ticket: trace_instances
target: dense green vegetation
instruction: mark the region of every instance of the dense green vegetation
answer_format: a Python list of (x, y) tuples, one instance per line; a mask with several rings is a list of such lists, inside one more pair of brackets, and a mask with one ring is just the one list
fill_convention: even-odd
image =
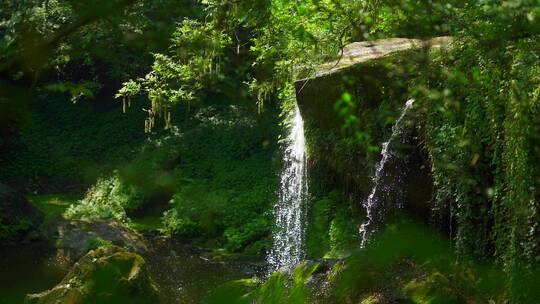
[(268, 234), (271, 228), (270, 212), (276, 187), (273, 166), (276, 130), (262, 117), (258, 117), (238, 106), (230, 105), (217, 105), (202, 108), (189, 119), (182, 128), (165, 136), (148, 141), (132, 161), (125, 164), (118, 170), (105, 177), (99, 178), (96, 184), (90, 188), (79, 204), (72, 205), (64, 215), (69, 218), (111, 218), (130, 223), (133, 216), (135, 224), (139, 213), (154, 209), (153, 214), (163, 218), (163, 231), (168, 234), (205, 241), (218, 241), (212, 247), (222, 244), (232, 251), (244, 250), (248, 245), (253, 247), (251, 253), (261, 253), (268, 244)]
[(494, 256), (513, 277), (513, 295), (519, 298), (528, 279), (526, 273), (531, 272), (530, 267), (538, 265), (538, 234), (537, 191), (538, 173), (536, 168), (539, 160), (538, 147), (538, 122), (535, 114), (538, 108), (538, 40), (523, 38), (514, 41), (500, 41), (497, 47), (468, 39), (458, 44), (453, 52), (444, 55), (437, 64), (441, 64), (443, 73), (447, 65), (456, 68), (452, 78), (444, 77), (444, 85), (439, 73), (433, 75), (433, 82), (441, 94), (433, 100), (435, 106), (429, 106), (426, 119), (428, 144), (433, 160), (433, 170), (436, 186), (436, 203), (439, 210), (449, 210), (446, 220), (455, 222), (456, 226), (452, 232), (455, 237), (457, 250), (462, 256), (483, 259)]
[[(275, 273), (265, 282), (247, 280), (232, 282), (214, 295), (261, 303), (314, 302), (309, 283), (324, 274), (330, 290), (322, 297), (331, 302), (376, 302), (381, 282), (389, 282), (385, 294), (393, 299), (424, 303), (537, 303), (540, 260), (539, 170), (540, 158), (540, 2), (533, 0), (422, 1), (418, 0), (272, 0), (238, 1), (112, 0), (6, 0), (0, 6), (0, 182), (20, 191), (45, 215), (43, 228), (55, 220), (114, 220), (139, 231), (175, 239), (219, 253), (240, 253), (262, 258), (272, 245), (273, 205), (278, 196), (281, 140), (286, 133), (296, 101), (295, 80), (314, 76), (322, 63), (338, 59), (347, 43), (397, 37), (426, 39), (438, 36), (453, 36), (453, 43), (447, 48), (435, 51), (417, 50), (354, 68), (352, 73), (379, 76), (374, 78), (324, 77), (322, 82), (338, 92), (338, 98), (311, 103), (302, 107), (329, 105), (305, 113), (325, 112), (316, 118), (305, 116), (309, 163), (309, 190), (306, 223), (305, 258), (331, 260), (331, 266), (307, 262), (289, 274)], [(370, 193), (374, 165), (380, 158), (380, 146), (387, 138), (407, 98), (414, 98), (415, 131), (430, 178), (429, 203), (408, 210), (409, 216), (427, 221), (445, 237), (416, 226), (394, 224), (371, 246), (360, 251), (358, 228), (366, 219), (360, 202)], [(0, 221), (0, 240), (14, 240), (32, 230), (32, 221), (18, 218), (16, 223)], [(97, 239), (88, 249), (111, 245), (107, 240)]]

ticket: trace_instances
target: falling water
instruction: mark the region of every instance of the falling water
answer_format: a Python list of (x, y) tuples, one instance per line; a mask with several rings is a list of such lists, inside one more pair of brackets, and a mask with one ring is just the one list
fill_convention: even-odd
[[(392, 128), (392, 133), (389, 139), (382, 144), (381, 159), (376, 165), (375, 170), (375, 174), (373, 178), (373, 187), (367, 199), (363, 203), (363, 205), (366, 210), (367, 221), (362, 224), (360, 228), (361, 247), (365, 247), (368, 240), (374, 229), (373, 225), (375, 215), (374, 214), (376, 204), (379, 199), (378, 193), (382, 190), (384, 193), (390, 190), (381, 182), (385, 167), (389, 160), (393, 158), (394, 154), (389, 147), (394, 140), (402, 135), (403, 129), (402, 121), (408, 110), (413, 106), (414, 100), (412, 99), (408, 99), (402, 111), (400, 116)], [(396, 206), (399, 208), (402, 206)]]
[(298, 264), (303, 258), (304, 226), (304, 203), (307, 191), (306, 162), (305, 142), (303, 122), (298, 106), (296, 106), (294, 118), (285, 144), (285, 148), (283, 158), (284, 166), (281, 175), (279, 194), (278, 201), (274, 208), (274, 212), (277, 229), (273, 236), (274, 245), (267, 258), (270, 273), (282, 268), (289, 269)]

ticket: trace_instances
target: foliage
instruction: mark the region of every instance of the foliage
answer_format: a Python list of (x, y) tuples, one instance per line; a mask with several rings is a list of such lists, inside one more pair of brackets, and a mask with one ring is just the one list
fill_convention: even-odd
[[(273, 114), (269, 111), (262, 116), (251, 112), (243, 106), (221, 104), (215, 101), (216, 105), (193, 108), (194, 113), (183, 122), (181, 130), (177, 127), (154, 135), (132, 156), (130, 161), (116, 163), (116, 171), (99, 178), (78, 203), (71, 205), (65, 213), (65, 217), (86, 219), (111, 218), (126, 222), (135, 227), (153, 229), (158, 228), (170, 235), (188, 237), (204, 245), (224, 247), (230, 251), (261, 254), (268, 248), (272, 226), (271, 207), (273, 202), (276, 177), (273, 173), (276, 129), (271, 125)], [(160, 216), (163, 212), (162, 225), (152, 218)], [(185, 113), (176, 111), (179, 117)]]
[[(423, 109), (426, 113), (426, 140), (433, 163), (432, 170), (436, 189), (434, 209), (438, 211), (443, 225), (449, 227), (455, 239), (457, 251), (462, 259), (494, 257), (501, 265), (508, 277), (509, 297), (517, 303), (533, 303), (535, 298), (528, 293), (533, 289), (527, 282), (535, 281), (531, 270), (538, 266), (538, 218), (537, 187), (539, 176), (535, 165), (538, 161), (538, 135), (536, 113), (538, 109), (538, 67), (540, 63), (537, 53), (539, 46), (536, 27), (533, 21), (537, 13), (537, 4), (529, 1), (514, 1), (511, 8), (492, 3), (479, 10), (469, 9), (463, 18), (475, 26), (464, 29), (452, 50), (437, 57), (424, 75), (416, 83), (417, 93), (423, 101)], [(487, 22), (485, 17), (495, 15), (500, 16), (494, 21)], [(507, 26), (502, 35), (500, 29)]]
[[(330, 297), (333, 301), (344, 302), (390, 287), (389, 291), (383, 291), (385, 299), (406, 299), (415, 303), (459, 303), (463, 302), (486, 303), (490, 301), (499, 301), (504, 295), (501, 290), (502, 282), (496, 278), (501, 275), (493, 266), (477, 264), (458, 264), (454, 262), (455, 258), (447, 240), (432, 232), (431, 228), (406, 221), (399, 221), (389, 225), (372, 246), (356, 253), (339, 266), (339, 270), (331, 279), (332, 291)], [(397, 277), (394, 273), (401, 273)]]
[(245, 297), (247, 301), (244, 303), (307, 303), (310, 295), (305, 282), (310, 279), (317, 270), (319, 266), (318, 264), (302, 264), (295, 268), (293, 272), (290, 276), (287, 273), (279, 272), (274, 273), (266, 282), (253, 291), (247, 294)]
[(129, 220), (127, 216), (127, 211), (135, 210), (141, 207), (145, 200), (145, 193), (141, 189), (126, 183), (121, 180), (116, 171), (111, 177), (102, 177), (97, 180), (96, 184), (87, 191), (83, 199), (76, 204), (71, 205), (64, 214), (65, 218), (76, 219), (81, 219), (110, 218), (125, 222)]
[(306, 249), (308, 256), (312, 256), (319, 257), (324, 255), (330, 248), (330, 243), (328, 233), (333, 214), (334, 212), (333, 207), (336, 201), (335, 197), (337, 193), (331, 193), (329, 197), (325, 197), (315, 200), (311, 197), (312, 202), (308, 210), (309, 216), (309, 223), (306, 228)]
[[(525, 297), (536, 277), (534, 271), (540, 262), (540, 219), (538, 202), (540, 146), (538, 113), (540, 90), (539, 4), (537, 0), (486, 0), (464, 1), (376, 0), (237, 1), (225, 0), (187, 1), (160, 0), (144, 1), (5, 0), (0, 10), (0, 71), (1, 179), (37, 191), (54, 187), (82, 188), (101, 174), (101, 178), (82, 201), (68, 210), (67, 216), (82, 218), (111, 217), (127, 222), (131, 212), (144, 206), (158, 192), (172, 208), (163, 215), (164, 228), (169, 234), (215, 241), (233, 251), (263, 252), (272, 228), (270, 211), (275, 183), (272, 161), (275, 149), (273, 139), (279, 133), (243, 110), (225, 119), (208, 107), (180, 123), (194, 124), (181, 132), (172, 126), (173, 106), (212, 101), (257, 100), (259, 112), (272, 108), (262, 108), (263, 102), (281, 101), (283, 127), (294, 103), (294, 80), (313, 75), (319, 63), (339, 58), (343, 45), (350, 42), (397, 36), (423, 38), (438, 35), (455, 35), (454, 48), (420, 64), (403, 61), (386, 67), (397, 79), (407, 76), (404, 94), (416, 97), (423, 139), (431, 159), (435, 191), (432, 205), (440, 224), (449, 228), (461, 264), (473, 259), (495, 259), (505, 271), (508, 290), (507, 300), (518, 303), (536, 300)], [(354, 93), (359, 83), (348, 83), (338, 100), (330, 100), (343, 123), (342, 129), (318, 134), (314, 123), (305, 121), (312, 168), (326, 162), (329, 166), (311, 177), (314, 190), (307, 249), (315, 256), (344, 254), (354, 242), (358, 206), (352, 205), (365, 190), (382, 139), (386, 137), (401, 101), (386, 93), (376, 105)], [(119, 109), (109, 100), (115, 90), (125, 108), (140, 101), (136, 96), (143, 92), (147, 117), (144, 125), (151, 142), (144, 146), (131, 118), (143, 120), (141, 111), (122, 118)], [(430, 285), (453, 284), (442, 271), (406, 288), (420, 301), (431, 301)], [(287, 279), (276, 277), (268, 282), (276, 287), (275, 299), (292, 301), (282, 287)], [(96, 98), (95, 104), (64, 105), (58, 94), (69, 94), (72, 101)], [(157, 118), (162, 118), (167, 132), (154, 132)], [(3, 234), (25, 227), (25, 223), (1, 229)], [(332, 190), (346, 193), (350, 198), (327, 194)], [(112, 173), (106, 164), (120, 169)], [(322, 249), (312, 249), (320, 242)]]
[(339, 257), (345, 254), (346, 255), (349, 250), (357, 245), (359, 240), (358, 233), (358, 222), (354, 220), (351, 215), (351, 210), (343, 209), (339, 209), (336, 213), (330, 224), (328, 232), (330, 244), (330, 250), (329, 255)]
[(392, 223), (366, 248), (356, 251), (349, 257), (329, 264), (329, 268), (316, 263), (303, 263), (290, 273), (276, 272), (264, 283), (245, 293), (247, 286), (227, 285), (220, 292), (229, 296), (228, 301), (235, 303), (341, 303), (359, 302), (363, 303), (394, 302), (417, 303), (501, 303), (505, 295), (502, 287), (504, 283), (499, 279), (503, 274), (492, 265), (482, 264), (457, 264), (449, 240), (437, 234), (429, 227), (405, 220), (397, 220)]
[[(493, 256), (498, 259), (511, 277), (526, 271), (521, 267), (533, 267), (539, 263), (533, 256), (537, 256), (538, 235), (535, 228), (538, 224), (536, 199), (538, 176), (534, 166), (538, 161), (535, 115), (538, 105), (538, 99), (534, 93), (538, 85), (536, 68), (540, 62), (534, 50), (538, 48), (538, 39), (522, 39), (515, 41), (501, 41), (500, 48), (486, 47), (482, 42), (466, 39), (456, 45), (455, 50), (442, 59), (443, 75), (435, 75), (434, 89), (430, 94), (435, 97), (426, 103), (428, 132), (427, 136), (433, 163), (433, 175), (435, 179), (437, 204), (437, 210), (450, 210), (450, 218), (445, 220), (457, 223), (454, 229), (457, 250), (465, 256), (482, 257)], [(521, 286), (513, 285), (521, 290)]]
[(306, 253), (311, 258), (338, 258), (346, 256), (357, 247), (358, 241), (358, 229), (359, 221), (357, 212), (354, 207), (355, 203), (346, 198), (335, 189), (323, 196), (317, 199), (315, 195), (318, 192), (322, 193), (326, 192), (328, 188), (333, 188), (337, 185), (327, 186), (323, 189), (311, 188), (311, 201), (308, 212), (308, 219), (306, 245)]
[(132, 80), (125, 83), (116, 96), (123, 98), (124, 108), (126, 102), (130, 103), (130, 99), (142, 91), (146, 91), (151, 107), (145, 110), (149, 115), (145, 123), (145, 132), (149, 132), (154, 128), (156, 117), (163, 117), (165, 124), (165, 130), (171, 127), (169, 108), (179, 103), (192, 101), (197, 91), (201, 90), (204, 84), (208, 86), (208, 74), (219, 74), (219, 56), (230, 42), (228, 37), (221, 31), (211, 26), (194, 20), (186, 19), (178, 25), (172, 36), (168, 55), (155, 53), (151, 72), (136, 82)]
[(59, 194), (47, 194), (29, 195), (27, 199), (43, 213), (45, 218), (45, 222), (54, 219), (61, 218), (68, 207), (79, 199), (81, 195), (75, 194), (57, 193)]
[(67, 98), (46, 94), (36, 98), (34, 112), (24, 114), (28, 123), (16, 131), (14, 138), (7, 138), (5, 149), (0, 155), (0, 162), (3, 168), (0, 172), (0, 179), (7, 183), (18, 184), (22, 188), (43, 193), (74, 191), (84, 191), (85, 187), (93, 182), (99, 175), (109, 171), (115, 165), (129, 160), (143, 143), (144, 137), (139, 122), (144, 118), (144, 114), (134, 112), (123, 115), (120, 109), (113, 109), (109, 111), (102, 111), (96, 106), (88, 103), (70, 104)]
[[(86, 1), (56, 0), (46, 1), (30, 0), (28, 1), (6, 1), (2, 6), (0, 30), (5, 33), (0, 42), (3, 63), (0, 67), (3, 81), (8, 81), (12, 78), (23, 82), (41, 74), (45, 74), (40, 85), (49, 81), (59, 81), (58, 86), (68, 87), (73, 83), (95, 82), (98, 86), (91, 90), (95, 93), (105, 90), (111, 90), (110, 82), (117, 84), (135, 73), (142, 73), (151, 58), (148, 53), (166, 48), (167, 39), (174, 29), (174, 23), (179, 15), (192, 16), (197, 14), (199, 10), (196, 4), (189, 1), (166, 1), (158, 0), (146, 1), (126, 0), (106, 1), (100, 0)], [(50, 77), (48, 70), (58, 70), (56, 77)]]
[(222, 106), (221, 110), (213, 107), (204, 108), (194, 116), (200, 119), (196, 127), (187, 129), (180, 137), (171, 137), (161, 148), (168, 146), (182, 156), (176, 170), (183, 181), (170, 201), (171, 209), (164, 214), (165, 230), (171, 234), (202, 239), (202, 240), (217, 239), (230, 251), (246, 251), (252, 253), (262, 253), (268, 244), (272, 224), (270, 211), (273, 202), (276, 179), (273, 173), (272, 159), (276, 149), (274, 141), (275, 129), (263, 122), (258, 122), (249, 114), (237, 106)]

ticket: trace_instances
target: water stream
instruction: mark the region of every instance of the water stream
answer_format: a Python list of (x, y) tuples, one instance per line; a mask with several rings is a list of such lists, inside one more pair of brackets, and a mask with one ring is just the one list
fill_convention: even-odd
[[(181, 239), (173, 238), (163, 238), (154, 233), (148, 233), (144, 236), (150, 251), (143, 254), (149, 272), (160, 291), (161, 303), (174, 304), (178, 303), (187, 304), (200, 303), (217, 288), (228, 281), (250, 278), (260, 271), (262, 264), (256, 259), (247, 257), (232, 258), (221, 261), (206, 258), (202, 250), (191, 246)], [(71, 267), (58, 261), (56, 251), (52, 245), (46, 242), (35, 242), (33, 243), (0, 247), (0, 304), (23, 304), (26, 294), (42, 292), (51, 288), (58, 284)]]
[(306, 153), (303, 120), (297, 105), (288, 136), (285, 143), (285, 149), (283, 155), (283, 162), (284, 166), (281, 175), (280, 186), (278, 200), (274, 208), (274, 212), (277, 229), (273, 235), (273, 247), (267, 256), (267, 260), (269, 268), (269, 274), (279, 269), (290, 269), (302, 261), (304, 254), (303, 250), (305, 223), (304, 222), (305, 211), (304, 213), (307, 189), (306, 166)]
[[(391, 185), (386, 184), (383, 182), (383, 178), (387, 163), (395, 156), (393, 151), (390, 146), (394, 141), (400, 138), (404, 130), (403, 120), (407, 112), (412, 106), (415, 101), (412, 99), (407, 100), (399, 118), (392, 127), (392, 133), (389, 139), (382, 144), (381, 159), (376, 165), (375, 170), (375, 174), (373, 177), (373, 187), (367, 199), (362, 203), (366, 211), (367, 221), (362, 224), (360, 228), (361, 247), (365, 247), (369, 239), (375, 228), (375, 214), (378, 203), (383, 195), (382, 194), (392, 190)], [(402, 206), (398, 204), (397, 208), (401, 208)]]

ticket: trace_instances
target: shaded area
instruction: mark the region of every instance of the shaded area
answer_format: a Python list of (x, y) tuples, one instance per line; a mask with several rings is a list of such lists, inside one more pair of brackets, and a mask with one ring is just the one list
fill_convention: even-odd
[(34, 242), (29, 244), (11, 245), (10, 246), (4, 245), (0, 246), (0, 304), (22, 304), (26, 294), (39, 292), (51, 288), (60, 282), (66, 273), (68, 269), (57, 262), (55, 258), (55, 248), (46, 242)]

